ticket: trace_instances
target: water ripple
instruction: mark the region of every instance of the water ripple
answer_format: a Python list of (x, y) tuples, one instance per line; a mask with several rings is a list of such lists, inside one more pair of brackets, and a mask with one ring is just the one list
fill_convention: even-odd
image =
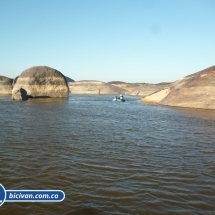
[(64, 201), (60, 203), (5, 203), (0, 209), (0, 214), (62, 214), (66, 215), (75, 214), (129, 214), (133, 215), (140, 214), (215, 214), (215, 135), (214, 131), (215, 123), (215, 111), (206, 112), (199, 110), (181, 109), (152, 105), (141, 104), (139, 98), (127, 97), (125, 103), (121, 104), (112, 102), (112, 96), (83, 96), (72, 95), (67, 99), (38, 99), (25, 102), (13, 102), (7, 97), (0, 98), (0, 159), (3, 164), (0, 169), (0, 181), (6, 189), (61, 189), (67, 194)]

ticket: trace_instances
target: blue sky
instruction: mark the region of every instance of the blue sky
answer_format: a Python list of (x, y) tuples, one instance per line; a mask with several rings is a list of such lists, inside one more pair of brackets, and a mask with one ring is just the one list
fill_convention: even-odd
[(174, 81), (180, 78), (211, 66), (215, 64), (215, 1), (211, 0), (76, 0), (0, 0), (0, 74), (8, 77), (13, 78), (29, 67), (39, 65), (45, 65), (57, 69), (67, 76), (76, 80), (98, 80), (106, 82), (116, 80), (128, 82), (141, 82), (154, 83)]

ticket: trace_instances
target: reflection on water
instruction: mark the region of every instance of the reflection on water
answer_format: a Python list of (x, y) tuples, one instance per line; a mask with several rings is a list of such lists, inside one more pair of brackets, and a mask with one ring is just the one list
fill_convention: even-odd
[(112, 102), (113, 95), (97, 96), (72, 95), (67, 99), (30, 99), (24, 102), (14, 102), (8, 97), (0, 97), (0, 158), (1, 162), (0, 175), (0, 181), (6, 189), (62, 189), (67, 196), (62, 203), (5, 203), (0, 209), (0, 214), (142, 214), (215, 214), (215, 135), (214, 131), (215, 125), (214, 111), (184, 109), (153, 105), (147, 105), (140, 102), (138, 97), (126, 97), (126, 103)]

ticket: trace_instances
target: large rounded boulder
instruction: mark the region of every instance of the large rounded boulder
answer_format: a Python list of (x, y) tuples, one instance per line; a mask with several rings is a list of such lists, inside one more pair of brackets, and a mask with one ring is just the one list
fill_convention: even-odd
[(57, 70), (54, 69), (46, 66), (36, 66), (28, 69), (22, 72), (16, 81), (12, 91), (12, 97), (15, 101), (18, 98), (15, 94), (21, 90), (19, 89), (25, 90), (27, 95), (27, 97), (34, 97), (32, 98), (41, 97), (68, 97), (69, 93), (69, 89), (67, 83), (63, 74)]
[(4, 76), (0, 76), (0, 94), (11, 94), (12, 92), (12, 85), (13, 79), (8, 78)]

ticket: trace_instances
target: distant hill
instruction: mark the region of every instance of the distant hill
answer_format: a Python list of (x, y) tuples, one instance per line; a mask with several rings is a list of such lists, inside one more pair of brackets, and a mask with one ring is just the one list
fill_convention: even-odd
[(64, 76), (67, 82), (76, 82), (74, 80), (66, 76)]
[(83, 80), (81, 81), (72, 82), (68, 83), (68, 84), (70, 91), (70, 93), (75, 94), (123, 94), (126, 92), (125, 90), (114, 85), (99, 81), (91, 80)]

